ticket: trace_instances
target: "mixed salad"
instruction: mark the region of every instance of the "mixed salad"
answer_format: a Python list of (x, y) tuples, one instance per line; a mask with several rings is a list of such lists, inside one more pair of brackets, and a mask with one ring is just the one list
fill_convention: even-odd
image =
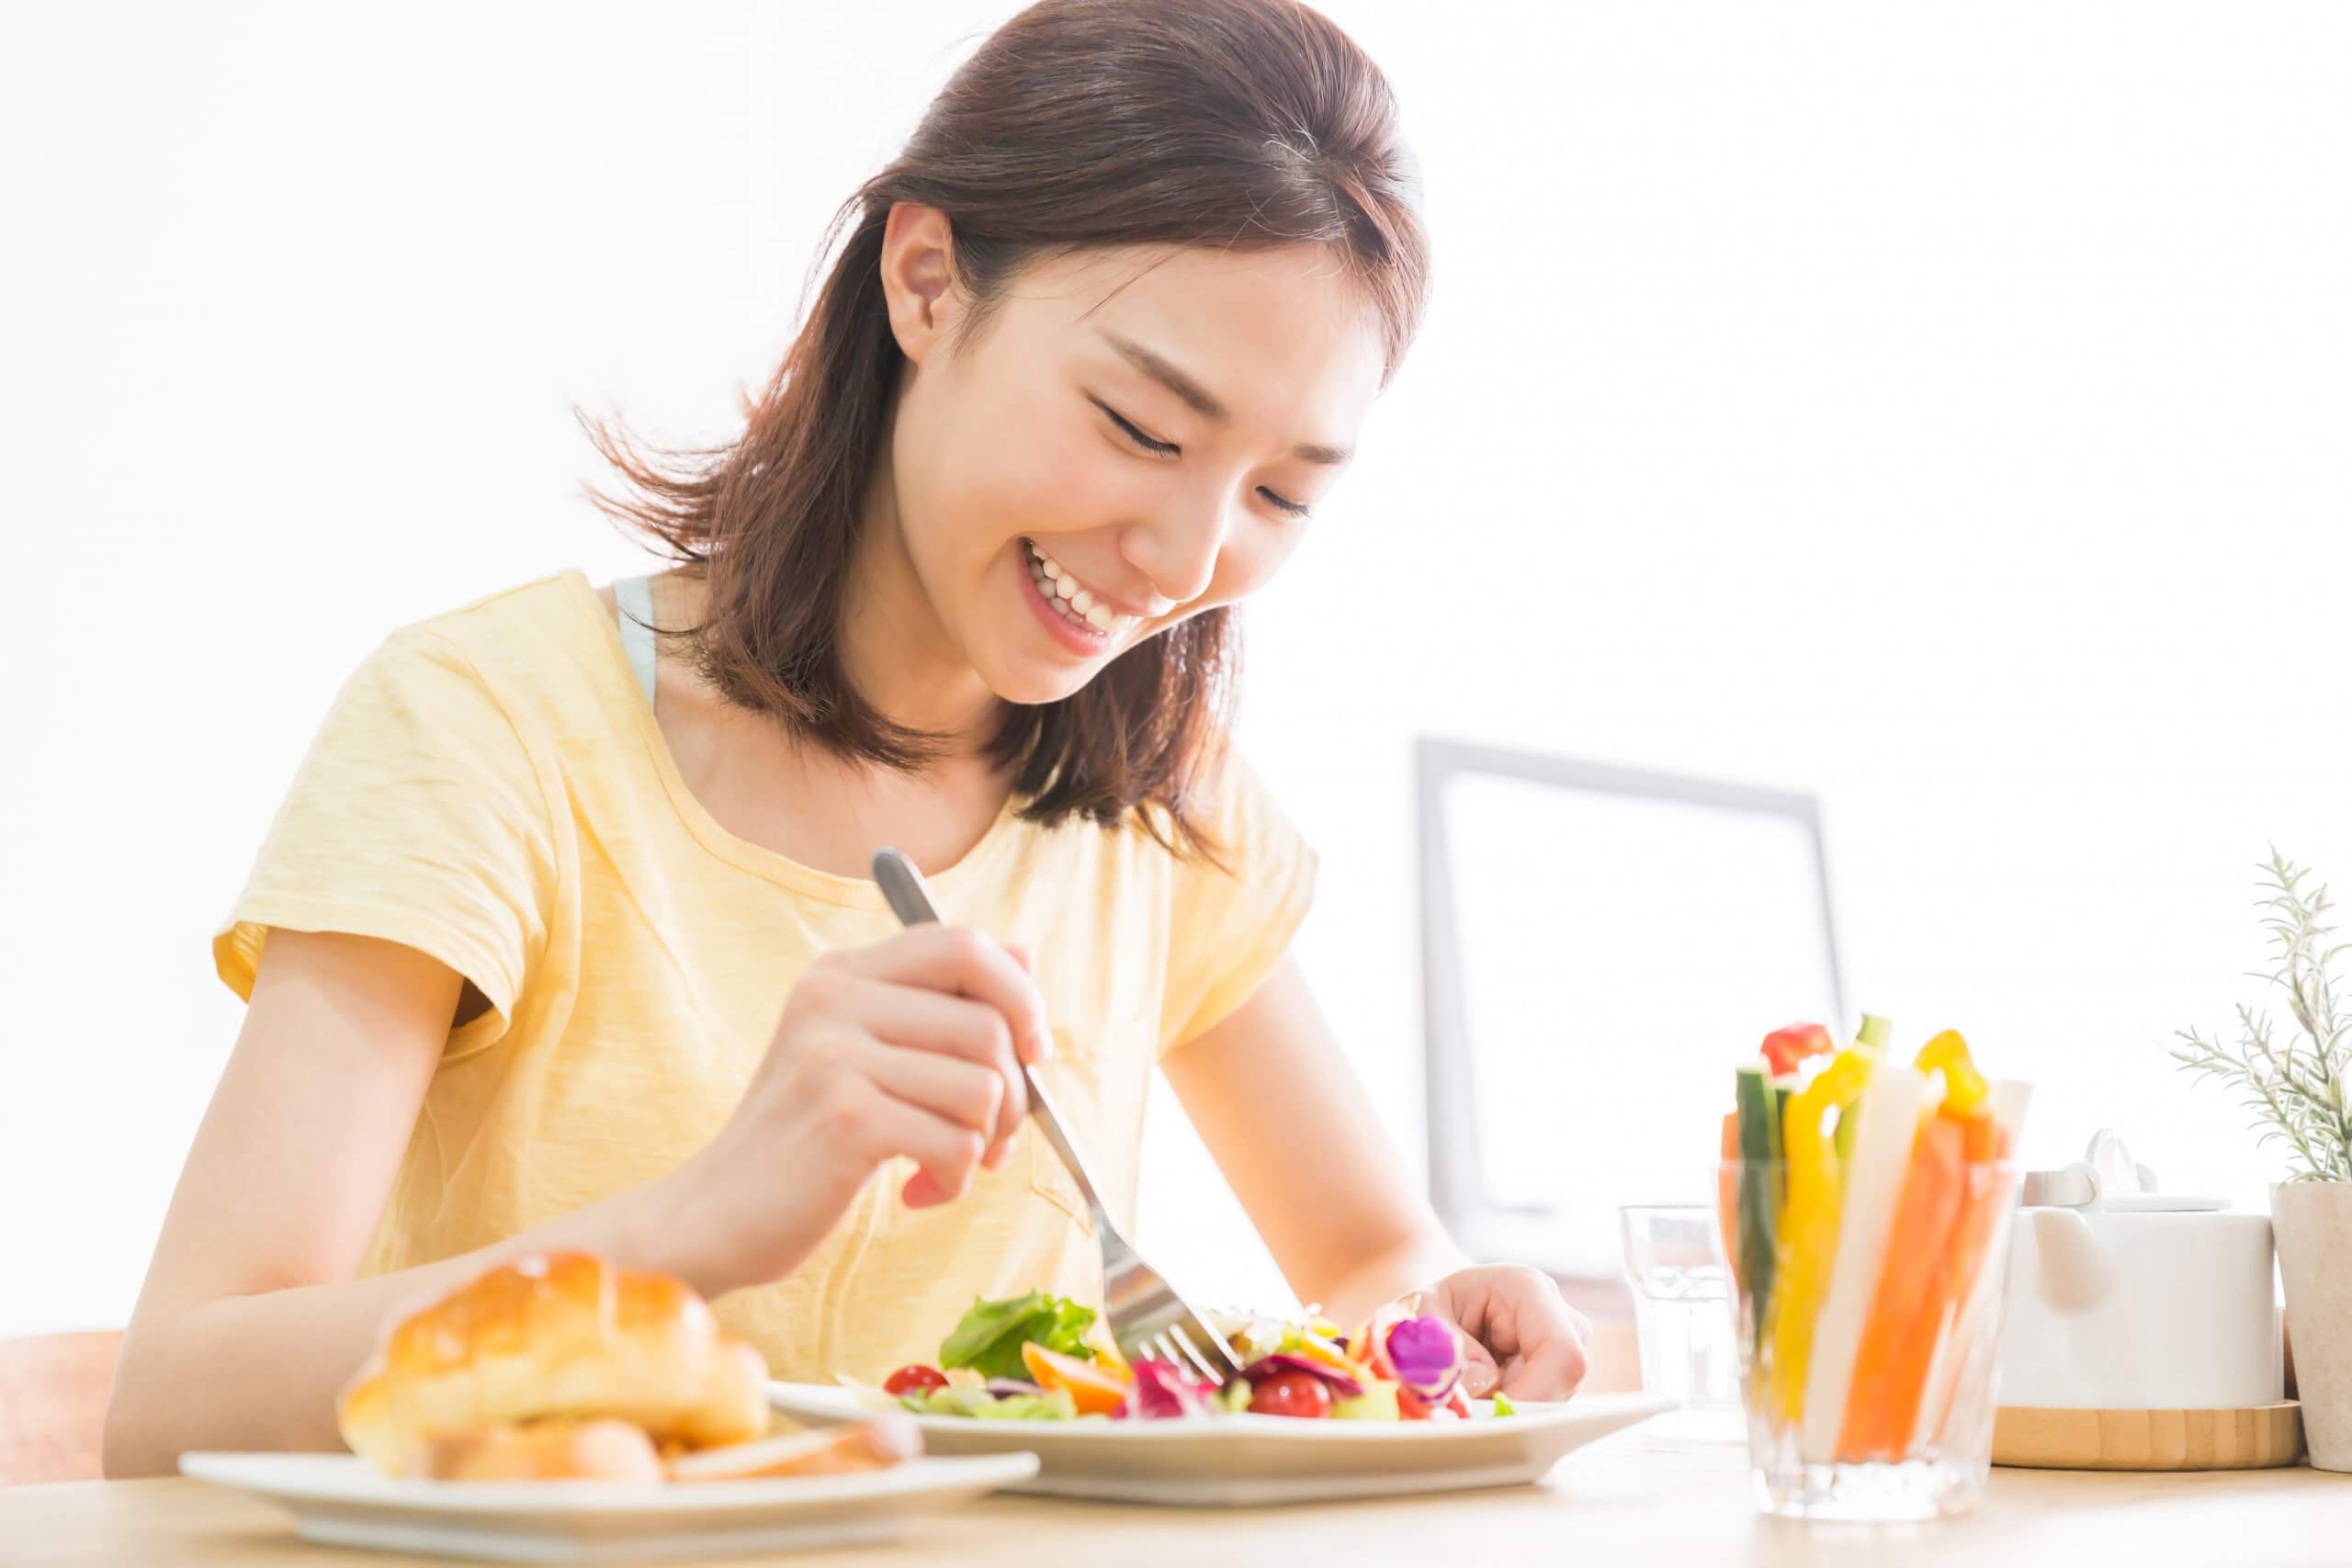
[[(1036, 1292), (1010, 1300), (977, 1302), (941, 1345), (938, 1365), (914, 1364), (893, 1372), (878, 1394), (919, 1415), (988, 1419), (1191, 1419), (1244, 1413), (1293, 1418), (1383, 1421), (1464, 1419), (1474, 1413), (1460, 1382), (1468, 1359), (1461, 1332), (1443, 1318), (1422, 1312), (1419, 1296), (1393, 1303), (1351, 1334), (1312, 1313), (1303, 1320), (1212, 1317), (1243, 1370), (1222, 1387), (1167, 1360), (1123, 1359), (1091, 1307), (1050, 1294)], [(1493, 1415), (1513, 1415), (1509, 1400), (1497, 1396)]]
[(1939, 1032), (1907, 1063), (1891, 1051), (1887, 1021), (1867, 1015), (1854, 1043), (1840, 1050), (1820, 1024), (1792, 1025), (1765, 1038), (1758, 1060), (1736, 1069), (1735, 1109), (1723, 1118), (1720, 1210), (1724, 1247), (1744, 1304), (1749, 1406), (1775, 1430), (1793, 1436), (1806, 1463), (1905, 1458), (1939, 1429), (1962, 1371), (1995, 1314), (1987, 1262), (2012, 1196), (2008, 1166), (2029, 1095), (2023, 1083), (1987, 1081), (1958, 1032)]

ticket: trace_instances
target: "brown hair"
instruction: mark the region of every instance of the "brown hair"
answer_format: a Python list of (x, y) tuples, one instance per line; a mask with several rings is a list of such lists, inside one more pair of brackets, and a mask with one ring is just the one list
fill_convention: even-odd
[[(1391, 372), (1417, 329), (1428, 267), (1412, 175), (1385, 78), (1336, 25), (1295, 0), (1041, 0), (989, 37), (933, 100), (902, 152), (842, 208), (827, 243), (833, 258), (788, 354), (729, 446), (650, 455), (607, 424), (587, 421), (592, 438), (633, 490), (597, 504), (708, 583), (704, 620), (681, 631), (704, 675), (733, 704), (779, 718), (843, 756), (902, 769), (922, 765), (939, 739), (889, 720), (854, 689), (840, 663), (837, 635), (864, 495), (884, 445), (902, 365), (878, 275), (886, 220), (895, 202), (927, 204), (949, 218), (955, 276), (982, 317), (1020, 266), (1038, 257), (1096, 245), (1178, 244), (1251, 250), (1302, 243), (1329, 247), (1363, 290), (1380, 322)], [(1048, 705), (1008, 707), (989, 755), (1013, 772), (1026, 818), (1051, 824), (1077, 816), (1111, 827), (1138, 807), (1155, 836), (1214, 854), (1187, 801), (1222, 741), (1237, 650), (1231, 611), (1220, 607), (1186, 619), (1125, 651), (1076, 694)]]

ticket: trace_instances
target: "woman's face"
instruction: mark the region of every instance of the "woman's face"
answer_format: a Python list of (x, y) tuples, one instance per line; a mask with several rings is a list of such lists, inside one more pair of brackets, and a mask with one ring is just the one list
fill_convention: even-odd
[(1017, 704), (1048, 703), (1076, 692), (1117, 654), (1188, 616), (1242, 599), (1268, 581), (1297, 544), (1345, 464), (1382, 377), (1378, 327), (1361, 295), (1323, 251), (1306, 247), (1243, 254), (1195, 248), (1098, 250), (1039, 262), (1019, 274), (976, 331), (957, 332), (971, 309), (920, 255), (921, 224), (933, 220), (943, 259), (947, 231), (936, 213), (900, 209), (884, 258), (895, 328), (910, 360), (892, 436), (891, 481), (909, 558), (945, 636), (996, 695)]

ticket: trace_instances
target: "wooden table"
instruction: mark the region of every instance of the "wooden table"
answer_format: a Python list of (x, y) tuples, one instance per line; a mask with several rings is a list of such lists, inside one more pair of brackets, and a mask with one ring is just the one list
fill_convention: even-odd
[[(1982, 1510), (1963, 1519), (1905, 1527), (1806, 1525), (1756, 1517), (1749, 1505), (1743, 1452), (1732, 1446), (1653, 1439), (1632, 1431), (1570, 1456), (1543, 1486), (1416, 1499), (1255, 1510), (1191, 1511), (1001, 1497), (922, 1523), (902, 1545), (723, 1562), (885, 1568), (920, 1562), (1011, 1568), (1169, 1562), (1196, 1568), (1299, 1568), (1303, 1565), (1486, 1562), (1503, 1568), (1556, 1563), (1787, 1564), (1813, 1563), (2039, 1565), (2259, 1564), (2268, 1568), (2352, 1563), (2352, 1478), (2308, 1470), (2154, 1475), (1997, 1471)], [(14, 1564), (187, 1565), (190, 1568), (359, 1568), (442, 1562), (312, 1546), (296, 1540), (287, 1517), (260, 1502), (184, 1480), (60, 1484), (0, 1490), (0, 1562)]]

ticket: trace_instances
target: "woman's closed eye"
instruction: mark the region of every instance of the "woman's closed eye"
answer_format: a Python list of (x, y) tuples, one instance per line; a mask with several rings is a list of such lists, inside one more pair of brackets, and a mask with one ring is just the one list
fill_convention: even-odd
[[(1154, 458), (1168, 459), (1181, 456), (1182, 446), (1153, 436), (1100, 399), (1090, 398), (1090, 401), (1139, 450)], [(1310, 505), (1290, 499), (1262, 486), (1258, 489), (1259, 495), (1280, 513), (1292, 517), (1305, 517), (1311, 513)]]
[(1169, 458), (1181, 455), (1181, 448), (1178, 445), (1161, 440), (1149, 434), (1109, 405), (1097, 399), (1090, 399), (1097, 409), (1129, 439), (1131, 443), (1147, 454), (1155, 457)]

